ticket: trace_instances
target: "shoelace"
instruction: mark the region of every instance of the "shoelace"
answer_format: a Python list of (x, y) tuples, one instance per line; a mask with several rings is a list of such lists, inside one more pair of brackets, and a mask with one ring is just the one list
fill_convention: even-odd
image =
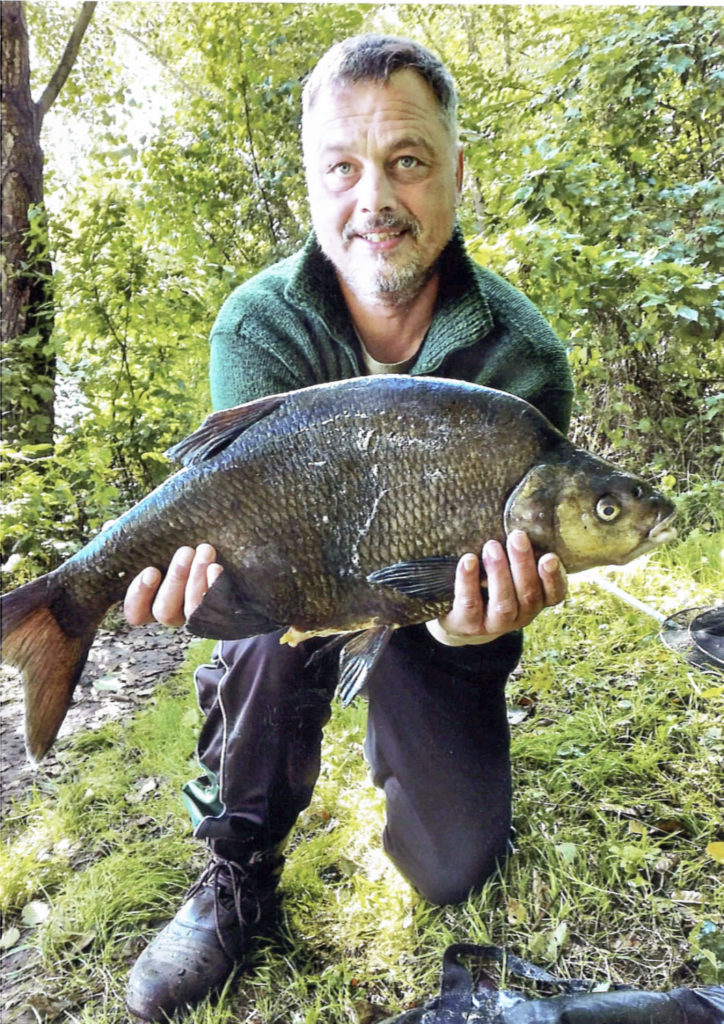
[[(218, 940), (223, 950), (232, 960), (236, 957), (228, 948), (220, 923), (220, 905), (228, 909), (233, 909), (240, 926), (252, 926), (258, 923), (262, 916), (261, 901), (254, 888), (249, 869), (256, 862), (253, 857), (244, 865), (218, 856), (211, 851), (211, 860), (200, 876), (187, 891), (186, 898), (190, 899), (201, 890), (208, 887), (213, 887), (215, 928)], [(248, 912), (253, 908), (253, 916)]]

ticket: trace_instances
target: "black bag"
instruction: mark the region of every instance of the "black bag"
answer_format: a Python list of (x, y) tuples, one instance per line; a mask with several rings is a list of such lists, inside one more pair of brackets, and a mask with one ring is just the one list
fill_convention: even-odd
[[(606, 992), (590, 992), (590, 983), (580, 980), (561, 980), (535, 965), (509, 954), (497, 947), (460, 943), (448, 947), (443, 956), (441, 991), (439, 996), (425, 1005), (386, 1020), (381, 1024), (724, 1024), (724, 985), (710, 986), (697, 989), (679, 988), (666, 993), (647, 992), (628, 988), (619, 988)], [(498, 989), (492, 979), (483, 973), (481, 981), (475, 986), (468, 971), (459, 960), (460, 955), (473, 956), (484, 961), (504, 964), (509, 974), (549, 985), (561, 990), (562, 994), (544, 998), (530, 998), (514, 991)]]

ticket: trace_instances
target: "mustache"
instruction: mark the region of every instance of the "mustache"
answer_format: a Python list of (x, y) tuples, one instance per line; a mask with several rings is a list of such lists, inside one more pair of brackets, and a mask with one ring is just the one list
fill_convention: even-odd
[(349, 222), (344, 226), (342, 234), (345, 241), (351, 240), (354, 236), (389, 231), (409, 231), (415, 239), (420, 234), (420, 226), (416, 218), (409, 216), (402, 217), (394, 214), (380, 214), (357, 223)]

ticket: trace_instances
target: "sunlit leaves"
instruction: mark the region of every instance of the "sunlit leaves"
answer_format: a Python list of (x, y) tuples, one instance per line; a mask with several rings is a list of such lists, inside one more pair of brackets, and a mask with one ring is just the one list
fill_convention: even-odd
[[(721, 216), (724, 194), (717, 170), (724, 127), (724, 100), (716, 82), (721, 72), (721, 13), (712, 9), (598, 8), (594, 20), (586, 8), (547, 8), (499, 9), (495, 26), (491, 8), (476, 8), (460, 14), (466, 32), (462, 42), (443, 31), (450, 12), (438, 8), (430, 17), (463, 92), (462, 120), (468, 158), (470, 203), (463, 214), (475, 257), (524, 288), (568, 343), (579, 393), (577, 415), (604, 450), (625, 445), (647, 460), (656, 455), (680, 470), (721, 465), (721, 430), (710, 429), (701, 412), (724, 376), (721, 303), (724, 236)], [(636, 425), (646, 418), (657, 427), (642, 441)]]

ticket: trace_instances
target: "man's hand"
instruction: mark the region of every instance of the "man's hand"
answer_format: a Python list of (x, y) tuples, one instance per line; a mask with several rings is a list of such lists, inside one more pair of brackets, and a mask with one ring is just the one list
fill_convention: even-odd
[(164, 577), (158, 568), (148, 567), (136, 576), (128, 588), (124, 602), (124, 616), (132, 626), (157, 621), (168, 626), (182, 626), (190, 616), (222, 571), (221, 565), (215, 562), (216, 552), (212, 546), (204, 543), (195, 548), (184, 546), (175, 552)]
[(546, 553), (537, 564), (530, 541), (524, 532), (517, 530), (511, 533), (507, 542), (507, 553), (497, 541), (488, 541), (483, 549), (483, 563), (487, 576), (487, 602), (482, 601), (478, 558), (472, 554), (465, 554), (458, 563), (453, 607), (449, 613), (427, 624), (428, 630), (439, 641), (450, 646), (484, 644), (503, 634), (525, 627), (544, 608), (560, 603), (566, 595), (566, 581), (564, 569), (556, 555)]

